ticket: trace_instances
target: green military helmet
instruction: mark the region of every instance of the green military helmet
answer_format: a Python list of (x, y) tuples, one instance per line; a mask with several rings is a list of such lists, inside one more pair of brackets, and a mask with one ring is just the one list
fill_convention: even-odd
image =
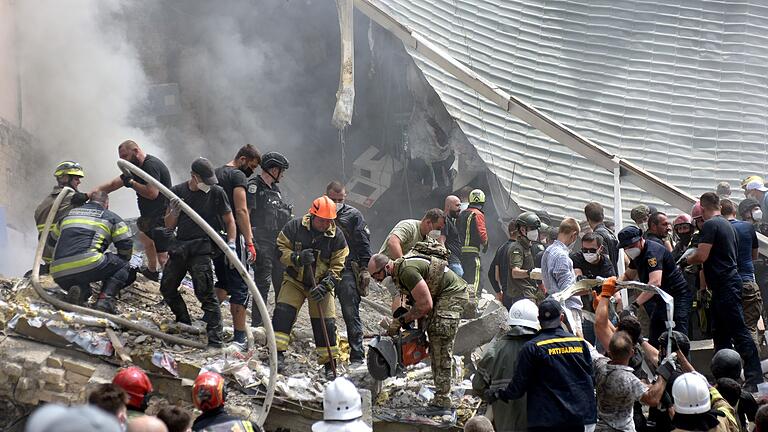
[(539, 217), (535, 212), (526, 211), (528, 212), (521, 213), (518, 217), (516, 223), (517, 227), (524, 226), (530, 230), (535, 229), (539, 229), (542, 225)]
[(483, 191), (479, 189), (474, 189), (469, 193), (468, 200), (469, 204), (484, 204), (485, 202), (485, 195)]
[(637, 206), (632, 209), (630, 215), (632, 220), (635, 221), (642, 220), (650, 216), (650, 210), (648, 206), (643, 204)]
[(64, 175), (69, 175), (83, 177), (85, 176), (82, 166), (78, 163), (73, 161), (62, 161), (56, 168), (54, 175), (56, 177), (60, 177)]

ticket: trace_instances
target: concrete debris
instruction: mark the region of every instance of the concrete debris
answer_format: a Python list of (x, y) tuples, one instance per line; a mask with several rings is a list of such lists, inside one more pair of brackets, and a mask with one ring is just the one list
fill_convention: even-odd
[[(507, 329), (506, 322), (508, 313), (503, 306), (499, 307), (492, 307), (490, 312), (485, 312), (478, 318), (464, 322), (460, 326), (457, 332), (454, 347), (454, 354), (459, 355), (464, 355), (469, 354), (479, 346), (487, 344), (495, 337)], [(501, 304), (498, 301), (494, 300), (489, 305)]]

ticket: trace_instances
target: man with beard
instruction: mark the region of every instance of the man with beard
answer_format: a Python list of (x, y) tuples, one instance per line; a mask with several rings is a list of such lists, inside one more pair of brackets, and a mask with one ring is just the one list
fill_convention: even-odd
[[(237, 231), (235, 244), (238, 257), (242, 257), (242, 248), (239, 237), (244, 236), (248, 263), (254, 263), (256, 259), (256, 251), (254, 246), (246, 195), (247, 181), (261, 161), (261, 155), (252, 145), (248, 144), (239, 149), (233, 160), (215, 170), (218, 183), (224, 190), (235, 217)], [(246, 309), (250, 298), (247, 285), (236, 269), (228, 263), (223, 253), (216, 251), (213, 257), (213, 262), (217, 279), (215, 292), (219, 301), (223, 301), (229, 297), (230, 309), (233, 319), (234, 336), (233, 341), (235, 345), (243, 351), (247, 346), (247, 341), (245, 329), (246, 321)]]
[[(158, 281), (160, 271), (168, 259), (167, 248), (171, 236), (164, 226), (164, 219), (168, 202), (164, 195), (160, 194), (159, 189), (149, 184), (141, 178), (127, 172), (96, 189), (110, 193), (122, 187), (133, 189), (136, 193), (140, 216), (136, 223), (140, 231), (139, 238), (143, 246), (146, 255), (147, 267), (142, 272), (149, 280)], [(171, 178), (168, 168), (159, 158), (145, 153), (137, 143), (131, 140), (126, 140), (118, 146), (119, 158), (128, 161), (144, 171), (167, 188), (171, 188)]]
[(452, 270), (459, 276), (463, 276), (463, 269), (460, 258), (461, 256), (461, 242), (456, 225), (457, 219), (461, 211), (461, 200), (456, 196), (450, 195), (446, 197), (444, 204), (445, 224), (442, 230), (439, 240), (450, 252), (448, 259), (448, 267)]
[(661, 212), (654, 212), (649, 216), (648, 223), (648, 229), (645, 233), (645, 238), (663, 245), (667, 250), (671, 252), (673, 248), (669, 239), (670, 225), (667, 215)]

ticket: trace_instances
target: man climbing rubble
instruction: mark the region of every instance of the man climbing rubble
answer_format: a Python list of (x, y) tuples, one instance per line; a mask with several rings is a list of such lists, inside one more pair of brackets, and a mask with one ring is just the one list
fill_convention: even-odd
[(468, 284), (470, 290), (469, 295), (469, 311), (475, 311), (478, 298), (481, 294), (482, 286), (480, 251), (487, 252), (488, 246), (488, 238), (483, 210), (485, 202), (485, 193), (479, 189), (474, 189), (469, 194), (469, 205), (467, 209), (461, 212), (457, 220), (457, 227), (462, 245), (461, 264), (464, 272), (463, 277)]
[(276, 304), (272, 323), (275, 333), (276, 346), (278, 353), (278, 367), (282, 370), (284, 366), (284, 352), (288, 349), (290, 334), (298, 313), (306, 300), (308, 304), (310, 317), (319, 365), (324, 365), (326, 377), (331, 379), (335, 371), (335, 364), (339, 357), (335, 319), (334, 292), (340, 281), (346, 258), (350, 252), (343, 234), (336, 224), (337, 210), (336, 204), (328, 196), (321, 196), (313, 201), (308, 213), (287, 223), (278, 236), (277, 243), (281, 262), (286, 266), (282, 285)]
[[(186, 324), (192, 323), (187, 307), (179, 291), (179, 286), (188, 271), (192, 280), (195, 295), (200, 302), (203, 313), (202, 319), (207, 325), (208, 346), (223, 347), (222, 332), (223, 328), (220, 307), (214, 292), (211, 258), (214, 245), (206, 233), (185, 213), (181, 212), (180, 202), (174, 201), (169, 207), (165, 220), (166, 227), (171, 230), (177, 228), (176, 237), (169, 249), (170, 256), (163, 273), (160, 288), (164, 299), (174, 313), (176, 321)], [(226, 229), (228, 246), (235, 253), (235, 221), (225, 191), (219, 186), (212, 164), (205, 158), (198, 158), (191, 164), (191, 178), (185, 182), (176, 185), (170, 190), (196, 212), (216, 231)]]
[[(385, 241), (380, 248), (379, 253), (385, 255), (391, 259), (397, 259), (409, 253), (415, 244), (424, 241), (430, 241), (432, 238), (428, 235), (434, 231), (441, 231), (445, 225), (445, 216), (442, 210), (434, 208), (427, 211), (421, 220), (409, 219), (403, 220), (397, 223), (387, 236)], [(439, 232), (434, 238), (439, 237)]]
[[(243, 252), (240, 240), (241, 234), (244, 238), (248, 262), (254, 263), (256, 255), (247, 204), (246, 194), (247, 178), (251, 176), (255, 167), (259, 165), (261, 158), (259, 153), (252, 145), (248, 144), (239, 149), (233, 160), (215, 170), (215, 174), (220, 186), (224, 189), (235, 216), (237, 231), (235, 244), (236, 248), (236, 254), (239, 258)], [(230, 309), (233, 320), (234, 335), (233, 343), (242, 350), (247, 347), (246, 332), (246, 311), (250, 297), (247, 284), (237, 270), (227, 260), (224, 254), (219, 251), (215, 251), (213, 261), (217, 281), (215, 285), (217, 298), (222, 302), (229, 297)]]
[[(164, 227), (164, 217), (167, 205), (167, 200), (164, 195), (160, 194), (158, 189), (141, 178), (126, 172), (108, 183), (100, 186), (96, 189), (110, 194), (122, 187), (133, 189), (136, 194), (140, 216), (136, 223), (140, 231), (139, 238), (146, 254), (147, 266), (142, 272), (149, 280), (159, 281), (159, 274), (168, 258), (166, 250), (171, 236)], [(171, 187), (171, 178), (168, 168), (159, 158), (148, 154), (135, 142), (127, 139), (118, 146), (119, 158), (130, 162), (167, 187)]]
[(349, 247), (349, 251), (337, 290), (336, 296), (339, 300), (347, 330), (347, 335), (350, 347), (350, 363), (357, 366), (362, 364), (365, 358), (365, 353), (363, 345), (363, 327), (360, 315), (360, 306), (361, 296), (367, 295), (371, 277), (366, 267), (371, 255), (370, 244), (370, 232), (363, 216), (357, 209), (345, 203), (346, 193), (345, 186), (336, 180), (327, 185), (326, 194), (336, 204), (337, 210), (336, 224), (342, 231)]
[[(88, 201), (89, 197), (86, 193), (79, 192), (78, 188), (85, 175), (83, 169), (79, 163), (72, 161), (63, 161), (55, 169), (54, 174), (57, 184), (53, 188), (52, 192), (45, 197), (35, 210), (34, 216), (38, 232), (38, 237), (42, 232), (46, 220), (54, 201), (64, 187), (71, 187), (76, 193), (70, 194), (63, 199), (52, 222), (54, 226), (60, 222), (69, 212), (73, 208), (81, 206)], [(43, 253), (43, 259), (44, 263), (41, 267), (41, 274), (45, 274), (49, 271), (48, 266), (53, 258), (53, 248), (46, 244)]]
[(380, 282), (389, 275), (402, 296), (406, 297), (406, 303), (411, 305), (407, 312), (401, 314), (390, 323), (388, 335), (396, 335), (402, 327), (412, 322), (425, 319), (425, 323), (420, 322), (419, 327), (426, 330), (429, 340), (429, 351), (436, 394), (431, 404), (442, 410), (451, 409), (451, 367), (454, 342), (461, 315), (468, 302), (466, 282), (447, 267), (447, 261), (425, 255), (417, 254), (399, 258), (393, 261), (384, 254), (375, 254), (368, 263), (368, 270), (373, 278)]
[[(292, 208), (284, 202), (278, 184), (289, 167), (289, 162), (282, 154), (275, 152), (268, 152), (262, 155), (260, 166), (261, 170), (260, 174), (249, 178), (247, 186), (247, 202), (256, 255), (255, 261), (252, 265), (254, 282), (257, 286), (265, 304), (268, 304), (268, 296), (271, 285), (276, 297), (278, 297), (281, 285), (283, 268), (277, 252), (276, 239), (281, 229), (292, 217)], [(252, 327), (262, 326), (262, 319), (255, 301), (253, 299), (251, 315)]]
[[(66, 300), (71, 303), (81, 305), (85, 303), (91, 295), (90, 282), (102, 281), (102, 288), (95, 308), (110, 313), (115, 313), (115, 298), (122, 288), (131, 281), (133, 275), (129, 264), (133, 249), (132, 233), (127, 224), (116, 214), (108, 210), (108, 195), (102, 192), (93, 192), (89, 202), (80, 207), (74, 208), (54, 227), (48, 240), (50, 244), (55, 246), (50, 272), (55, 282), (67, 292)], [(106, 251), (113, 242), (117, 250), (117, 255)]]

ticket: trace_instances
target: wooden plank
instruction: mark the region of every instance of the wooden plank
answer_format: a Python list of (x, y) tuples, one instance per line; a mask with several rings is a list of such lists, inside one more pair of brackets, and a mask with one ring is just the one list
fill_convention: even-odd
[(116, 354), (118, 355), (123, 363), (132, 363), (132, 360), (130, 356), (126, 351), (124, 346), (116, 334), (111, 328), (107, 328), (106, 332), (108, 336), (111, 341)]

